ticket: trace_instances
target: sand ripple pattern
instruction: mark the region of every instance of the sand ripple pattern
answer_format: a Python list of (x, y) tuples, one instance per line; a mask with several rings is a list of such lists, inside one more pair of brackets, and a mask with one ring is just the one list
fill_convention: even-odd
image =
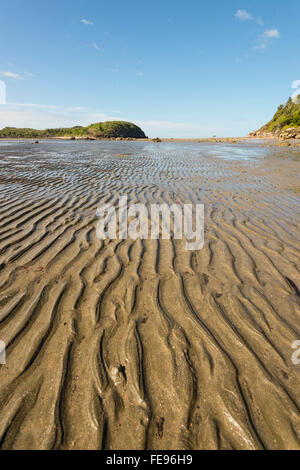
[[(292, 342), (300, 339), (300, 272), (299, 268), (300, 230), (299, 165), (299, 155), (261, 148), (257, 144), (230, 145), (127, 142), (44, 142), (36, 146), (27, 142), (0, 146), (0, 339), (7, 344), (7, 364), (0, 366), (0, 448), (5, 449), (300, 449), (300, 369), (291, 362)], [(100, 202), (115, 202), (124, 194), (133, 202), (204, 203), (206, 214), (205, 246), (202, 251), (187, 252), (183, 241), (117, 240), (102, 242), (96, 238), (96, 209)]]

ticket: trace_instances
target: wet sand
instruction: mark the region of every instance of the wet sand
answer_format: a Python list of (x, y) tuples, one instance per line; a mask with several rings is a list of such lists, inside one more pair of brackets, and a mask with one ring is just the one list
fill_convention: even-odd
[[(300, 149), (260, 147), (258, 142), (240, 144), (123, 142), (44, 142), (40, 144), (0, 142), (0, 339), (7, 344), (7, 365), (0, 365), (0, 448), (8, 449), (300, 449), (300, 367), (292, 363), (292, 344), (300, 338), (300, 216)], [(103, 202), (115, 203), (124, 194), (133, 202), (152, 203), (205, 203), (205, 244), (203, 250), (189, 252), (182, 240), (114, 240), (105, 243), (96, 237), (96, 208)]]

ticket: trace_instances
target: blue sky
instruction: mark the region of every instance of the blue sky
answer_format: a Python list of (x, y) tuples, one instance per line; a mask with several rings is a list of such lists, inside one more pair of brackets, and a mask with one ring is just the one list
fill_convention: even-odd
[(104, 120), (129, 120), (140, 125), (149, 136), (176, 137), (241, 136), (259, 127), (271, 118), (278, 105), (286, 100), (295, 91), (291, 87), (292, 83), (300, 79), (299, 29), (300, 0), (291, 0), (287, 3), (280, 0), (217, 0), (209, 2), (201, 0), (154, 0), (150, 2), (133, 0), (50, 0), (0, 0), (1, 7), (0, 24), (0, 79), (6, 83), (6, 105), (0, 105), (0, 129), (6, 125), (41, 128), (59, 126), (85, 125)]

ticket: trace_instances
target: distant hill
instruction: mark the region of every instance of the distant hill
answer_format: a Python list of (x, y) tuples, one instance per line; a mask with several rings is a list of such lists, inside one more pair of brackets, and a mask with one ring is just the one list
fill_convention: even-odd
[(294, 101), (290, 97), (285, 105), (280, 105), (277, 110), (272, 120), (270, 121), (257, 131), (250, 133), (248, 137), (268, 137), (291, 138), (300, 138), (300, 94)]
[(60, 128), (39, 130), (28, 128), (22, 128), (6, 127), (0, 131), (0, 138), (53, 138), (57, 137), (61, 138), (86, 139), (128, 138), (146, 138), (145, 134), (139, 127), (132, 123), (123, 121), (109, 121), (105, 122), (92, 124), (86, 127), (78, 126), (70, 128)]

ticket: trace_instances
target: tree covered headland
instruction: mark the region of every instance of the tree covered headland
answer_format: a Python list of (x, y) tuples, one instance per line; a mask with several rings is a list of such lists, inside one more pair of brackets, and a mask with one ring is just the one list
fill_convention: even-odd
[(266, 126), (266, 132), (272, 132), (282, 130), (294, 127), (300, 127), (300, 94), (297, 98), (293, 100), (290, 97), (285, 105), (280, 105), (277, 110), (273, 118)]
[(86, 127), (78, 126), (70, 128), (59, 128), (40, 130), (28, 128), (24, 128), (6, 127), (0, 131), (0, 138), (52, 138), (59, 137), (82, 138), (93, 138), (97, 139), (116, 138), (146, 138), (145, 134), (139, 127), (132, 123), (123, 121), (108, 121), (106, 122), (92, 124)]

